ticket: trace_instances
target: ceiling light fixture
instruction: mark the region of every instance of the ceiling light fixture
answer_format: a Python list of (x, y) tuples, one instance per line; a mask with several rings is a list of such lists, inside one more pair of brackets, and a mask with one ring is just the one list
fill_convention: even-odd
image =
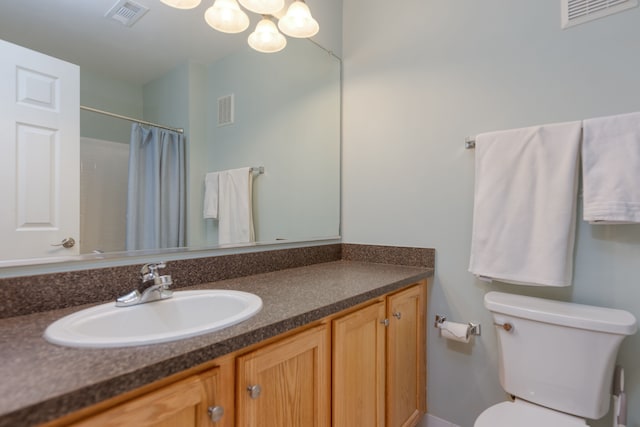
[(318, 33), (319, 29), (319, 24), (311, 15), (309, 8), (303, 1), (295, 0), (289, 7), (285, 16), (280, 19), (278, 25), (279, 29), (285, 34), (291, 37), (300, 38), (306, 38), (311, 37)]
[(201, 2), (201, 0), (161, 0), (161, 2), (172, 7), (180, 9), (192, 9), (198, 6)]
[(247, 29), (249, 25), (249, 18), (245, 12), (240, 8), (236, 0), (215, 0), (214, 4), (205, 11), (205, 20), (212, 28), (225, 33), (240, 33)]
[(281, 11), (285, 6), (284, 0), (238, 0), (242, 6), (250, 11), (263, 15), (265, 14), (269, 14), (273, 15)]
[(282, 50), (287, 44), (286, 38), (279, 32), (273, 21), (266, 15), (264, 15), (262, 20), (258, 22), (255, 31), (248, 36), (248, 44), (257, 51), (265, 53), (273, 53)]
[[(204, 17), (208, 25), (219, 31), (227, 33), (240, 33), (247, 29), (250, 21), (248, 16), (240, 6), (252, 12), (260, 14), (264, 17), (259, 21), (255, 29), (248, 38), (249, 45), (255, 50), (268, 53), (281, 51), (286, 45), (286, 39), (280, 32), (294, 38), (308, 38), (317, 34), (319, 30), (319, 24), (311, 15), (309, 8), (303, 0), (293, 0), (283, 17), (282, 12), (291, 0), (249, 0), (215, 0), (212, 6), (205, 11)], [(164, 4), (181, 9), (190, 9), (198, 6), (202, 0), (161, 0)], [(281, 15), (277, 26), (270, 18)]]

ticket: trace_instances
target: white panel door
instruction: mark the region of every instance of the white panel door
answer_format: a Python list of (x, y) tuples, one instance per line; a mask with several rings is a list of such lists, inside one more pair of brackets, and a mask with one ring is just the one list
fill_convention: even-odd
[[(79, 66), (0, 40), (0, 257), (0, 261), (58, 256), (78, 255), (79, 248)], [(77, 242), (71, 247), (52, 246), (70, 238)]]

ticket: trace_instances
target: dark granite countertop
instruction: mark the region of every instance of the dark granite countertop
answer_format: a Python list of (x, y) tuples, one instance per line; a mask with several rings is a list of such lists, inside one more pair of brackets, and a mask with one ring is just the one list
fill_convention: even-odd
[(324, 317), (433, 275), (433, 269), (349, 261), (336, 261), (227, 280), (180, 289), (235, 289), (255, 293), (263, 299), (263, 309), (251, 319), (217, 332), (169, 343), (126, 348), (104, 349), (82, 349), (58, 346), (49, 343), (42, 338), (45, 328), (54, 320), (90, 305), (39, 313), (0, 320), (0, 426), (22, 427), (36, 425), (134, 389)]

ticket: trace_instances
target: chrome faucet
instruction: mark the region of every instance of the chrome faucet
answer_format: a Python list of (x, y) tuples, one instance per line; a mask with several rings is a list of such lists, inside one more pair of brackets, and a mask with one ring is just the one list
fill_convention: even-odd
[[(173, 283), (170, 275), (160, 275), (159, 270), (167, 267), (165, 262), (145, 264), (140, 271), (143, 288), (142, 292), (137, 289), (116, 299), (116, 307), (122, 307), (136, 305), (159, 300), (170, 298), (173, 293), (169, 288)], [(154, 283), (149, 286), (145, 287), (149, 282)]]

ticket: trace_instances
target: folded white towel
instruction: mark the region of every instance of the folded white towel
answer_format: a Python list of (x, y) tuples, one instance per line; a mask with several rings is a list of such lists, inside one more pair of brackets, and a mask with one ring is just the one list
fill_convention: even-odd
[(242, 243), (253, 242), (255, 239), (252, 212), (252, 176), (250, 167), (236, 169), (219, 172), (218, 230), (219, 244), (238, 243)]
[(205, 175), (205, 189), (204, 202), (203, 215), (204, 219), (210, 218), (213, 219), (217, 219), (218, 217), (219, 184), (219, 172), (212, 172)]
[(583, 219), (594, 224), (640, 223), (640, 113), (632, 113), (621, 115), (584, 120), (584, 138), (582, 148), (583, 182)]
[(471, 254), (469, 271), (478, 276), (512, 283), (551, 286), (570, 286), (572, 278), (577, 196), (578, 162), (581, 128), (581, 122), (572, 122), (481, 134), (476, 137), (475, 164), (475, 192)]

